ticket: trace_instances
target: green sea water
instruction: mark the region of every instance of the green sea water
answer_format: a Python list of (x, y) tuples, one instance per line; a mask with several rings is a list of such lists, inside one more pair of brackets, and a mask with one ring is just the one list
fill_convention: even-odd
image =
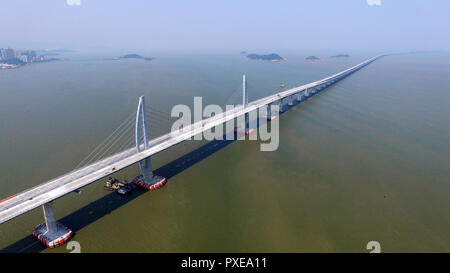
[[(190, 141), (152, 157), (153, 167), (172, 174), (166, 186), (154, 192), (135, 191), (131, 196), (122, 197), (103, 189), (103, 180), (83, 188), (83, 195), (70, 194), (54, 202), (55, 216), (76, 232), (74, 240), (80, 243), (82, 252), (368, 252), (365, 245), (370, 241), (379, 241), (382, 252), (450, 252), (450, 55), (437, 53), (397, 55), (384, 57), (280, 116), (280, 146), (275, 152), (260, 152), (260, 141), (236, 141), (212, 153), (213, 146), (177, 161), (182, 156), (207, 143), (203, 141)], [(161, 56), (152, 61), (134, 60), (107, 61), (95, 55), (76, 54), (65, 61), (31, 65), (0, 72), (0, 200), (71, 170), (136, 109), (138, 95), (145, 94), (150, 108), (169, 113), (174, 104), (193, 104), (193, 96), (202, 96), (204, 104), (240, 103), (241, 73), (247, 74), (250, 101), (279, 91), (282, 83), (292, 87), (323, 78), (360, 62), (372, 55), (353, 55), (348, 58), (323, 58), (319, 61), (307, 61), (301, 54), (289, 56), (285, 62), (250, 61), (238, 55), (196, 56)], [(65, 246), (46, 250), (30, 236), (32, 228), (43, 221), (42, 210), (38, 208), (0, 226), (0, 250), (10, 252), (69, 252)], [(137, 166), (131, 166), (114, 176), (130, 180), (139, 173)], [(158, 136), (158, 121), (149, 116), (151, 135)]]

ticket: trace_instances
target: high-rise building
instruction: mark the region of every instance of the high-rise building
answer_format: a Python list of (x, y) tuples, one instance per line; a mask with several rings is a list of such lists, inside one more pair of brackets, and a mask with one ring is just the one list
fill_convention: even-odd
[(7, 49), (3, 49), (2, 56), (3, 54), (3, 59), (6, 60), (10, 60), (15, 58), (15, 53), (14, 49), (10, 48), (5, 48)]
[(29, 59), (34, 58), (32, 57), (36, 57), (36, 51), (32, 50), (24, 50), (22, 54), (25, 55), (27, 55)]
[(25, 63), (29, 62), (28, 61), (28, 56), (26, 55), (20, 55), (18, 58), (19, 60)]

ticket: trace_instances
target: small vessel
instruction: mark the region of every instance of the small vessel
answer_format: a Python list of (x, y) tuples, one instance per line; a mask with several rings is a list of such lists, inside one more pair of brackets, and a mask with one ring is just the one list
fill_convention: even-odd
[(117, 190), (121, 187), (125, 185), (126, 184), (122, 182), (115, 178), (113, 178), (109, 177), (104, 187), (105, 189), (113, 191)]
[(118, 194), (122, 195), (126, 195), (132, 192), (137, 186), (133, 183), (128, 183), (123, 186), (119, 187), (119, 189), (115, 192)]
[(285, 86), (285, 84), (281, 84), (281, 88), (284, 88)]

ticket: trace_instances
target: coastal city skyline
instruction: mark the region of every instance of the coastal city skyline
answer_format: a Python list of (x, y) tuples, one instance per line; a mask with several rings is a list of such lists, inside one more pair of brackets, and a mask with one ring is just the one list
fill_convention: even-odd
[(46, 52), (46, 50), (42, 50), (38, 51), (43, 54), (37, 54), (35, 50), (25, 49), (27, 50), (18, 49), (14, 49), (9, 47), (7, 48), (0, 48), (0, 69), (7, 69), (16, 68), (26, 64), (46, 62), (58, 60), (60, 59), (52, 57), (54, 55), (58, 55), (58, 54), (50, 51)]

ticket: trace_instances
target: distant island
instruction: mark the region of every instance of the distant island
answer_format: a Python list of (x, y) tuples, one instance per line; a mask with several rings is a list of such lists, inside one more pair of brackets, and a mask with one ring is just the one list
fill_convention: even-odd
[(136, 54), (128, 54), (118, 57), (109, 58), (105, 58), (105, 60), (112, 60), (129, 59), (142, 59), (148, 61), (155, 59), (152, 57), (144, 57), (140, 55)]
[(338, 54), (330, 57), (335, 58), (346, 57), (350, 57), (350, 55), (346, 54)]
[(259, 60), (274, 61), (278, 61), (285, 60), (279, 55), (274, 53), (262, 55), (257, 54), (253, 53), (252, 54), (248, 54), (247, 57), (248, 58), (252, 60)]
[(241, 51), (240, 54), (247, 54), (247, 52), (245, 51)]
[(55, 58), (50, 58), (45, 55), (41, 55), (37, 54), (35, 50), (16, 50), (12, 48), (0, 48), (0, 69), (8, 69), (17, 68), (23, 66), (27, 64), (36, 63), (48, 62), (53, 61), (58, 61), (61, 59)]
[(321, 59), (315, 56), (309, 56), (304, 59), (309, 60), (319, 60)]

